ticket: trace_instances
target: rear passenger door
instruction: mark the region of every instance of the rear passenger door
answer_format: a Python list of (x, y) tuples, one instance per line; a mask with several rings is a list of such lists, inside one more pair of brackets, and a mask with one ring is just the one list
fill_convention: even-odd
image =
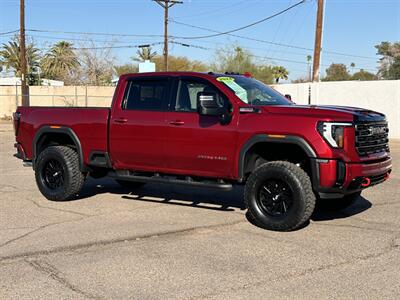
[(110, 120), (110, 151), (115, 168), (120, 169), (147, 170), (151, 171), (163, 169), (165, 162), (165, 140), (166, 136), (165, 113), (169, 98), (169, 77), (141, 77), (136, 77), (127, 81), (121, 106), (114, 109)]
[(215, 92), (219, 101), (221, 106), (225, 106), (228, 110), (232, 110), (233, 108), (227, 97), (220, 92), (212, 83), (205, 79), (194, 77), (182, 77), (176, 80), (174, 91), (172, 94), (170, 107), (166, 115), (167, 130), (166, 151), (166, 160), (167, 166), (172, 172), (184, 174), (211, 177), (231, 177), (233, 169), (234, 154), (237, 132), (237, 120), (232, 120), (229, 124), (221, 125), (219, 116), (200, 116), (197, 112), (197, 94), (200, 92)]

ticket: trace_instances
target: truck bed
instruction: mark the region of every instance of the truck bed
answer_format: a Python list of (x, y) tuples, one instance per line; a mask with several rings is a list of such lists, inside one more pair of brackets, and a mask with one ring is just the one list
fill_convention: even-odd
[(55, 129), (66, 127), (72, 129), (81, 144), (84, 163), (86, 163), (91, 152), (98, 151), (107, 152), (108, 148), (108, 121), (110, 113), (110, 108), (87, 107), (83, 108), (79, 107), (18, 107), (16, 113), (20, 115), (20, 119), (17, 132), (17, 142), (21, 144), (25, 152), (26, 159), (31, 159), (33, 155), (33, 149), (32, 142), (40, 129), (45, 127), (49, 127)]

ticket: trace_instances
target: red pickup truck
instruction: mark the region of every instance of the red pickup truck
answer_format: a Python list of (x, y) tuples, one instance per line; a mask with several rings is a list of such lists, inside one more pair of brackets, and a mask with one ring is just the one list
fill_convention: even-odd
[(389, 177), (392, 166), (388, 143), (388, 126), (384, 114), (354, 107), (310, 106), (297, 105), (284, 96), (248, 75), (183, 72), (129, 74), (121, 76), (110, 108), (18, 107), (14, 115), (17, 157), (33, 167), (38, 187), (48, 200), (66, 200), (75, 197), (80, 191), (88, 174), (95, 178), (110, 176), (123, 186), (136, 188), (148, 182), (178, 184), (208, 188), (231, 189), (234, 184), (244, 185), (244, 199), (250, 216), (258, 225), (271, 230), (288, 231), (298, 228), (308, 221), (317, 203), (332, 209), (342, 209), (353, 203), (365, 188), (381, 183)]

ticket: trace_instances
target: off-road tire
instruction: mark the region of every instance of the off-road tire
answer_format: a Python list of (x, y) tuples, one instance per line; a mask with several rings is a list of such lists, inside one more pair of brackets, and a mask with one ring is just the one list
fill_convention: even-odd
[[(35, 166), (35, 176), (37, 185), (43, 196), (52, 201), (63, 201), (73, 199), (80, 192), (85, 180), (85, 175), (80, 171), (79, 162), (79, 157), (76, 151), (71, 148), (64, 146), (51, 146), (42, 151), (37, 158)], [(50, 187), (45, 175), (46, 169), (50, 162), (54, 162), (59, 166), (63, 173), (63, 180), (59, 187), (55, 188)]]
[[(276, 231), (291, 231), (299, 228), (307, 222), (314, 211), (316, 199), (312, 189), (310, 178), (304, 170), (292, 163), (283, 161), (276, 161), (263, 164), (254, 170), (249, 177), (246, 183), (244, 191), (244, 198), (246, 206), (248, 209), (248, 217), (257, 225), (263, 228)], [(265, 212), (260, 203), (260, 198), (261, 188), (265, 186), (265, 182), (269, 182), (272, 180), (277, 180), (287, 185), (291, 191), (291, 206), (282, 216), (272, 216)]]
[(116, 182), (121, 186), (127, 189), (136, 189), (141, 187), (145, 185), (147, 183), (143, 182), (131, 181), (126, 180), (122, 180), (116, 179)]
[(357, 192), (352, 194), (346, 195), (342, 198), (332, 199), (321, 199), (317, 196), (316, 208), (317, 210), (334, 212), (343, 210), (349, 207), (355, 203), (361, 194), (361, 192)]

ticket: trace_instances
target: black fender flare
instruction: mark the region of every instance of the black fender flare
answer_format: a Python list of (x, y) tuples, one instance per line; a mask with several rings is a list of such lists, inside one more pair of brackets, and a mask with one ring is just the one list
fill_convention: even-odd
[(78, 153), (79, 159), (80, 170), (83, 171), (86, 169), (84, 165), (82, 148), (81, 143), (78, 137), (74, 131), (71, 128), (67, 127), (58, 127), (46, 126), (42, 126), (36, 133), (32, 143), (32, 165), (34, 169), (37, 156), (37, 149), (38, 143), (42, 137), (46, 134), (51, 133), (58, 133), (67, 135), (71, 138), (75, 145)]
[[(276, 137), (266, 134), (258, 134), (253, 136), (246, 141), (241, 148), (239, 155), (238, 174), (239, 181), (242, 182), (244, 179), (245, 174), (244, 173), (244, 167), (246, 154), (251, 147), (257, 143), (264, 142), (294, 144), (298, 146), (306, 153), (309, 158), (318, 158), (315, 152), (308, 142), (301, 137), (297, 136), (287, 135), (280, 135)], [(313, 177), (314, 177), (315, 171), (314, 166), (312, 166)], [(314, 178), (311, 179), (314, 181)]]

